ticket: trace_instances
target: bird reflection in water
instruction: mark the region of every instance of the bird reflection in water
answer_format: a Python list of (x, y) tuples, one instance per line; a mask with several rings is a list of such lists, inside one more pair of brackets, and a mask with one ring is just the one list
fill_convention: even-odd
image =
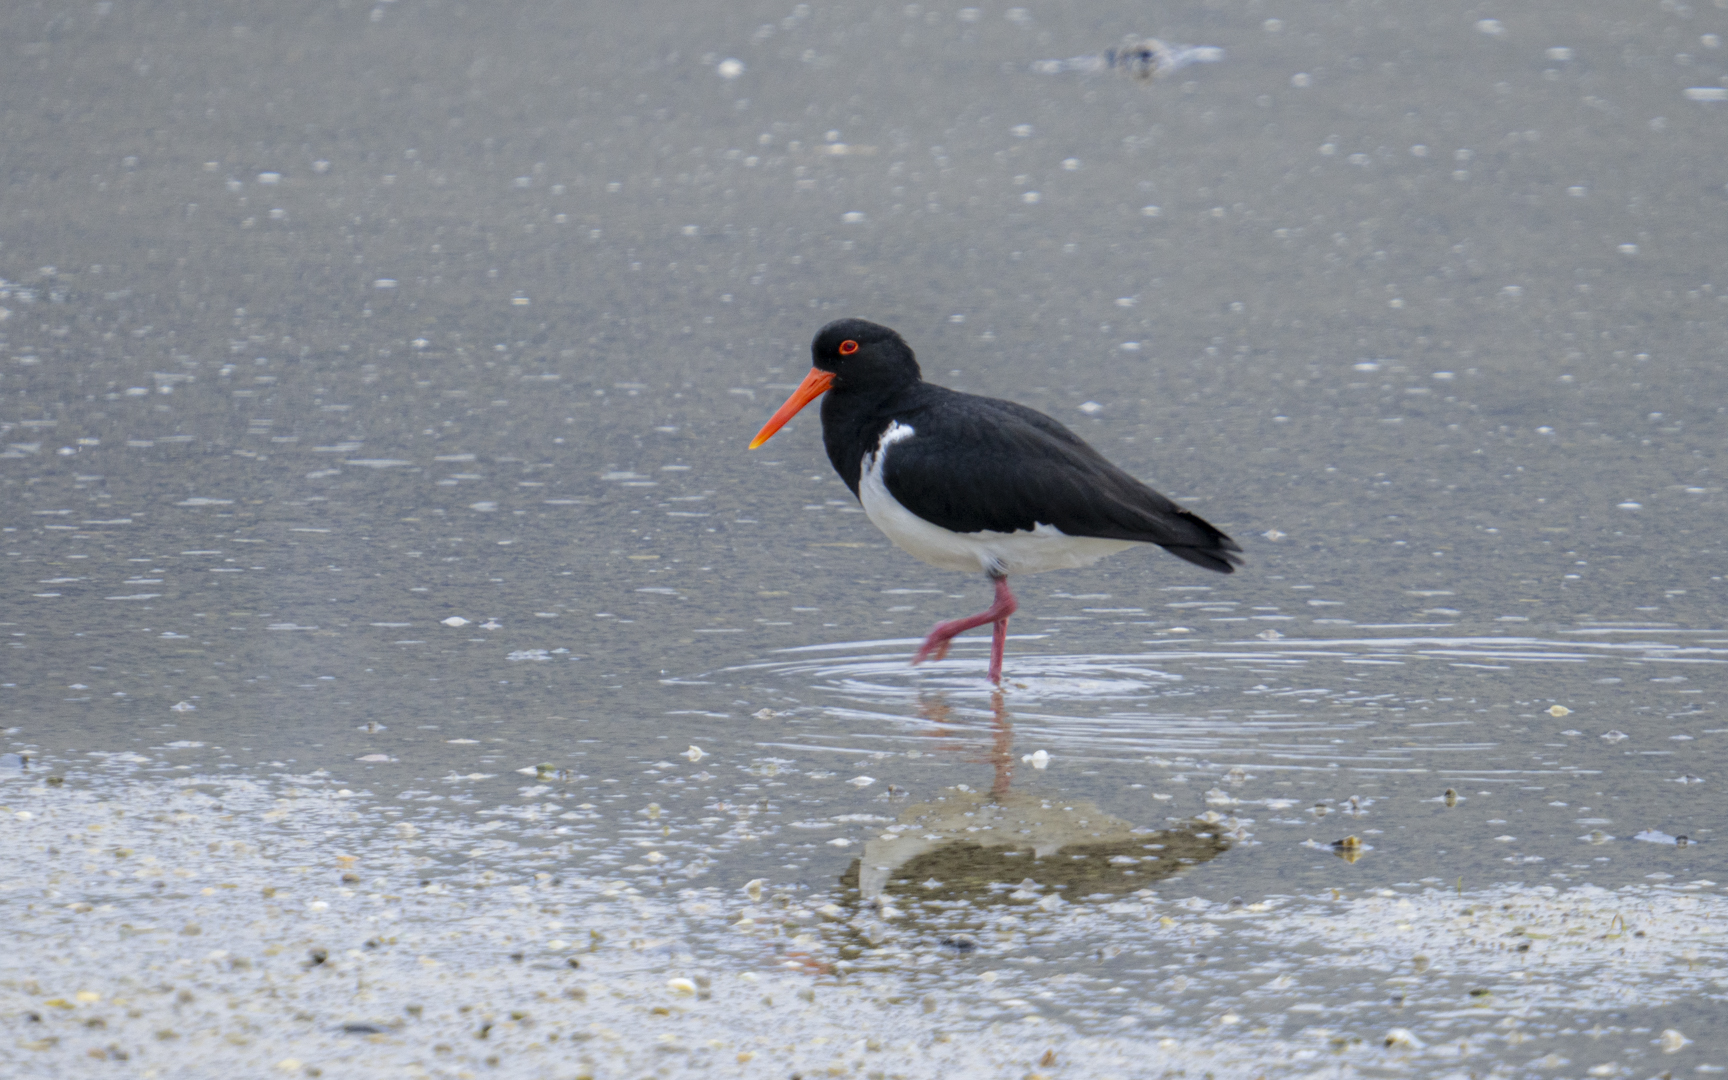
[[(1221, 828), (1198, 819), (1152, 828), (1140, 827), (1104, 811), (1092, 800), (1037, 787), (1014, 789), (1013, 725), (1000, 690), (992, 694), (992, 737), (985, 759), (993, 768), (992, 784), (986, 792), (961, 785), (946, 789), (929, 801), (904, 808), (897, 821), (865, 844), (863, 853), (840, 881), (862, 904), (882, 909), (902, 909), (933, 902), (949, 907), (958, 900), (981, 906), (1033, 901), (1049, 910), (1062, 901), (1129, 894), (1223, 854), (1232, 844)], [(920, 702), (920, 712), (932, 725), (931, 736), (950, 742), (946, 749), (963, 750), (947, 700), (938, 694)]]

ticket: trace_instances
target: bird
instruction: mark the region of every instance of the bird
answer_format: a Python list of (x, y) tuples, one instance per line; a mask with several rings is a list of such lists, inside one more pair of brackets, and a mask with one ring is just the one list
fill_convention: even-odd
[(824, 447), (831, 463), (872, 522), (898, 547), (934, 567), (987, 574), (995, 589), (994, 603), (980, 614), (936, 624), (911, 660), (944, 659), (955, 636), (988, 623), (994, 625), (988, 680), (1000, 686), (1008, 620), (1019, 608), (1007, 580), (1013, 575), (1087, 566), (1103, 557), (1141, 545), (1157, 545), (1193, 565), (1228, 575), (1241, 563), (1241, 548), (1228, 535), (1123, 471), (1055, 419), (1018, 403), (961, 392), (925, 381), (913, 350), (895, 329), (858, 318), (843, 318), (824, 325), (812, 339), (812, 370), (748, 445), (759, 448), (810, 402), (826, 394), (820, 409)]

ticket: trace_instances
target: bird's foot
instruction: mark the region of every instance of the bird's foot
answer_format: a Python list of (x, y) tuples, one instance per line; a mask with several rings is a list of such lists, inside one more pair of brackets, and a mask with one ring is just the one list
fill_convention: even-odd
[(942, 633), (949, 624), (941, 624), (930, 632), (910, 663), (916, 665), (928, 659), (939, 661), (945, 660), (954, 638), (960, 631), (954, 631), (946, 634)]

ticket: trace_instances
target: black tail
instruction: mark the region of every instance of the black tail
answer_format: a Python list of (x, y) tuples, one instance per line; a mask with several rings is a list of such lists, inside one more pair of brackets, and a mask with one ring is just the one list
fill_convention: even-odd
[(1242, 549), (1228, 536), (1198, 516), (1186, 510), (1179, 510), (1176, 514), (1201, 535), (1198, 542), (1159, 545), (1172, 554), (1193, 564), (1212, 571), (1228, 574), (1244, 561), (1238, 556)]

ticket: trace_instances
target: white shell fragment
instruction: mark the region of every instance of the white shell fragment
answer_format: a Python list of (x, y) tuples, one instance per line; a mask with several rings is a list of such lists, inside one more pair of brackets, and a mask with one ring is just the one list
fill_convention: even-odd
[(1666, 833), (1660, 830), (1650, 829), (1639, 832), (1633, 836), (1634, 840), (1650, 843), (1678, 846), (1691, 843), (1687, 839)]

